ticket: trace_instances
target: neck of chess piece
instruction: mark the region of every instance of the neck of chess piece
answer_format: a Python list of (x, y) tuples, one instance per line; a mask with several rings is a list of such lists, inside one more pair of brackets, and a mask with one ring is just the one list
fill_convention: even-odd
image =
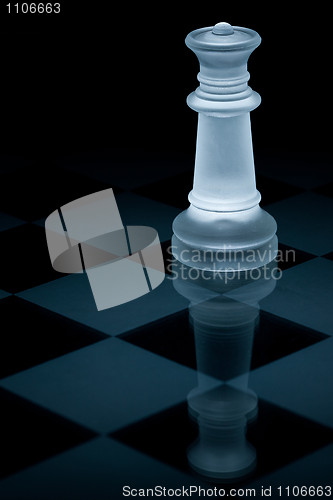
[[(250, 119), (250, 112), (260, 104), (260, 96), (249, 87), (248, 82), (250, 76), (247, 67), (248, 58), (261, 41), (260, 36), (254, 30), (233, 26), (227, 23), (218, 23), (213, 27), (197, 29), (186, 37), (185, 43), (196, 55), (200, 64), (200, 72), (198, 73), (199, 87), (188, 96), (187, 102), (190, 108), (198, 112), (198, 123), (193, 190), (189, 193), (190, 206), (175, 219), (173, 226), (173, 238), (172, 243), (174, 256), (182, 262), (182, 255), (185, 251), (187, 264), (192, 255), (191, 265), (199, 268), (221, 270), (256, 268), (273, 260), (277, 252), (276, 221), (259, 206), (261, 196), (256, 187), (255, 172)], [(208, 264), (205, 257), (206, 252), (216, 255)]]

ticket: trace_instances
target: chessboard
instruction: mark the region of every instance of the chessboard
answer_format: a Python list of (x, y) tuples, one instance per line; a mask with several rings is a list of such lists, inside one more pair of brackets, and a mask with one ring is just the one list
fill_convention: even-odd
[[(162, 154), (113, 149), (80, 153), (64, 156), (47, 165), (17, 157), (1, 156), (0, 236), (3, 259), (0, 287), (2, 325), (0, 370), (1, 436), (0, 498), (4, 500), (99, 499), (117, 499), (128, 493), (158, 486), (172, 489), (193, 487), (192, 497), (199, 497), (194, 488), (224, 488), (229, 496), (232, 488), (254, 488), (258, 497), (262, 488), (277, 487), (326, 487), (332, 484), (333, 448), (333, 333), (332, 310), (333, 282), (333, 174), (326, 155), (260, 152), (255, 155), (257, 186), (262, 195), (261, 205), (277, 220), (280, 255), (294, 255), (292, 260), (280, 258), (282, 274), (273, 291), (260, 299), (247, 385), (257, 398), (257, 418), (248, 423), (246, 437), (257, 452), (257, 465), (248, 477), (226, 482), (211, 479), (191, 469), (186, 452), (198, 436), (198, 426), (188, 412), (188, 394), (198, 386), (197, 356), (193, 329), (189, 320), (190, 301), (175, 288), (170, 270), (170, 241), (174, 216), (188, 206), (187, 195), (193, 183), (193, 160), (180, 152)], [(70, 200), (112, 187), (124, 225), (147, 225), (158, 231), (165, 259), (166, 275), (162, 284), (150, 293), (125, 304), (97, 312), (86, 274), (60, 274), (52, 269), (46, 243), (44, 221), (51, 212)]]

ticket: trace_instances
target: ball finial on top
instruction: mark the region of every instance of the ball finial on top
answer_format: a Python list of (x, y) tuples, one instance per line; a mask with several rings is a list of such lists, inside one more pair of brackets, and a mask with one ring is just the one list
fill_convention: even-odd
[(218, 22), (213, 28), (212, 33), (218, 35), (230, 35), (234, 33), (233, 27), (228, 23), (224, 22)]

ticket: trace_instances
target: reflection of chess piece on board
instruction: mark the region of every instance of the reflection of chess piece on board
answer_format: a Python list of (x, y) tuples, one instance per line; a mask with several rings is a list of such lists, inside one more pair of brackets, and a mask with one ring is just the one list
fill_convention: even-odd
[[(173, 252), (178, 261), (188, 263), (181, 256), (186, 253), (186, 259), (193, 257), (190, 266), (201, 268), (208, 268), (204, 254), (197, 260), (197, 252), (211, 252), (217, 254), (216, 259), (208, 264), (215, 269), (250, 269), (266, 264), (275, 258), (277, 251), (276, 222), (269, 214), (259, 207), (261, 197), (256, 188), (250, 118), (250, 112), (260, 104), (260, 96), (248, 86), (249, 74), (247, 70), (247, 62), (250, 55), (261, 42), (261, 38), (255, 31), (245, 28), (231, 26), (227, 23), (219, 23), (213, 27), (197, 29), (189, 34), (186, 39), (186, 44), (198, 57), (200, 64), (200, 71), (198, 75), (200, 86), (188, 96), (187, 105), (199, 113), (193, 190), (189, 194), (190, 207), (174, 219), (173, 230)], [(227, 262), (220, 258), (220, 254), (228, 254)]]
[[(198, 439), (188, 448), (188, 460), (191, 467), (200, 474), (215, 480), (228, 481), (239, 479), (246, 476), (256, 468), (256, 451), (246, 438), (247, 423), (257, 416), (257, 396), (248, 386), (248, 376), (250, 369), (255, 328), (259, 317), (259, 301), (271, 293), (276, 285), (273, 279), (244, 280), (241, 272), (229, 282), (220, 281), (217, 273), (214, 279), (188, 279), (191, 274), (190, 268), (185, 268), (185, 272), (180, 273), (174, 283), (176, 290), (190, 301), (189, 312), (190, 321), (194, 332), (198, 378), (198, 385), (188, 395), (188, 407), (190, 416), (197, 422), (199, 430)], [(214, 273), (208, 273), (212, 278)], [(232, 292), (232, 298), (227, 296)]]
[[(194, 331), (198, 376), (198, 387), (191, 391), (188, 396), (189, 412), (196, 418), (199, 428), (199, 437), (188, 450), (188, 460), (194, 470), (209, 477), (220, 479), (234, 479), (249, 474), (256, 466), (256, 451), (248, 442), (246, 438), (247, 420), (255, 417), (257, 412), (257, 395), (248, 388), (248, 374), (250, 366), (255, 325), (258, 317), (258, 309), (221, 296), (190, 308), (190, 316)], [(234, 387), (229, 381), (236, 377), (240, 377)], [(208, 374), (213, 380), (207, 379)]]

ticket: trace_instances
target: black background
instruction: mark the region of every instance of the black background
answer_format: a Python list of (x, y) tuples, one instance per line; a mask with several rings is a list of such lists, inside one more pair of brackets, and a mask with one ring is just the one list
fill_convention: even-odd
[(6, 1), (1, 0), (1, 132), (0, 153), (21, 154), (29, 158), (53, 158), (67, 153), (104, 148), (140, 149), (144, 151), (176, 151), (194, 156), (197, 115), (186, 106), (186, 96), (196, 88), (199, 66), (195, 56), (183, 43), (187, 33), (194, 29), (223, 21), (257, 30), (263, 41), (249, 59), (250, 86), (262, 96), (262, 105), (251, 114), (255, 151), (314, 152), (328, 155), (331, 148), (330, 108), (332, 87), (330, 11), (318, 5), (270, 2), (217, 2), (153, 2), (61, 1), (61, 15), (8, 15)]
[[(316, 158), (331, 158), (332, 44), (331, 11), (319, 4), (264, 2), (172, 2), (120, 3), (109, 0), (74, 1), (61, 0), (61, 15), (9, 15), (6, 6), (9, 0), (0, 0), (0, 155), (21, 155), (29, 160), (26, 172), (6, 172), (1, 193), (1, 211), (31, 221), (45, 217), (58, 207), (83, 195), (104, 189), (103, 184), (89, 178), (85, 185), (76, 186), (77, 173), (67, 172), (63, 179), (53, 173), (54, 159), (71, 153), (109, 149), (119, 156), (119, 150), (136, 162), (136, 151), (140, 149), (139, 159), (155, 151), (157, 157), (188, 156), (194, 159), (197, 114), (186, 106), (186, 96), (197, 87), (198, 60), (184, 44), (185, 36), (194, 29), (224, 21), (256, 30), (262, 38), (262, 43), (249, 58), (250, 86), (262, 96), (262, 105), (251, 113), (254, 151), (268, 158), (277, 157)], [(1, 300), (8, 311), (11, 335), (3, 335), (4, 369), (17, 371), (99, 340), (100, 335), (72, 322), (16, 297)], [(13, 460), (8, 460), (8, 473), (76, 443), (81, 437), (73, 431), (72, 424), (4, 392), (5, 426), (4, 454), (14, 451)], [(6, 250), (1, 287), (10, 292), (18, 292), (62, 276), (51, 269), (43, 227), (31, 224), (26, 224), (2, 232), (1, 248)], [(264, 452), (264, 468), (277, 467), (306, 453), (330, 439), (317, 428), (292, 417), (291, 435), (287, 414), (275, 413), (266, 405), (266, 425), (258, 439)], [(174, 443), (159, 425), (153, 426), (150, 419), (147, 434), (142, 434), (145, 424), (137, 427), (138, 444), (128, 435), (130, 445), (135, 444), (140, 450), (142, 436), (146, 439), (144, 452), (158, 449), (157, 459), (163, 460)], [(141, 339), (132, 337), (132, 343), (147, 348), (153, 336), (145, 329)], [(177, 192), (171, 182), (163, 179), (166, 203)], [(271, 342), (273, 323), (281, 340), (281, 322), (269, 320), (269, 338)], [(262, 192), (269, 198), (282, 187), (274, 183)], [(296, 337), (289, 334), (287, 344), (271, 351), (285, 353)], [(277, 435), (270, 433), (276, 421), (283, 422)], [(314, 256), (297, 250), (297, 258), (306, 260)], [(174, 328), (179, 346), (179, 331), (184, 332), (183, 322)], [(170, 351), (170, 328), (166, 328), (169, 343), (164, 342)], [(17, 345), (23, 345), (22, 356), (17, 354)], [(154, 434), (157, 428), (164, 448)], [(286, 193), (282, 189), (277, 198), (282, 200)], [(165, 416), (163, 412), (156, 420), (158, 425)], [(185, 191), (178, 195), (186, 203)], [(173, 415), (168, 421), (175, 430)], [(156, 189), (160, 202), (162, 189)], [(164, 330), (158, 322), (159, 335)], [(48, 184), (42, 191), (38, 185)], [(138, 160), (138, 168), (145, 166)], [(316, 161), (312, 171), (316, 175)], [(14, 250), (6, 242), (10, 239)]]

